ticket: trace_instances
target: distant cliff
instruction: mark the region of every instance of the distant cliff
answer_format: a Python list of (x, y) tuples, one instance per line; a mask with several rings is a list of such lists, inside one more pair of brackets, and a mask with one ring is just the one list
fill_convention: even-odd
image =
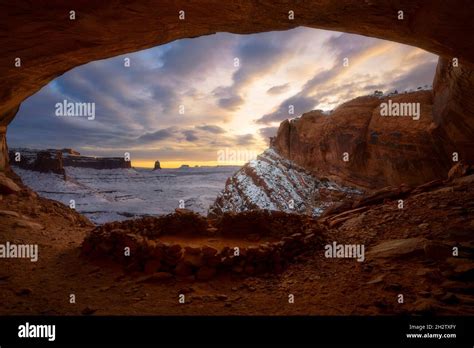
[[(390, 185), (406, 184), (414, 186), (433, 180), (446, 177), (448, 170), (453, 164), (451, 157), (446, 155), (441, 147), (441, 143), (434, 132), (432, 112), (432, 90), (386, 96), (367, 96), (356, 98), (341, 105), (328, 114), (320, 111), (311, 111), (296, 119), (283, 121), (280, 125), (277, 135), (271, 141), (271, 145), (281, 156), (294, 162), (303, 168), (311, 172), (317, 177), (327, 177), (344, 184), (355, 185), (366, 188), (378, 188)], [(417, 121), (411, 117), (384, 117), (380, 116), (381, 104), (390, 100), (395, 103), (420, 103), (420, 116)]]
[(64, 168), (65, 166), (99, 169), (131, 168), (131, 162), (127, 161), (122, 157), (99, 157), (81, 156), (80, 153), (71, 149), (55, 149), (39, 150), (33, 149), (19, 148), (17, 149), (10, 149), (9, 154), (10, 163), (24, 169), (42, 172), (51, 172), (59, 174), (65, 174)]
[(63, 158), (64, 166), (79, 167), (99, 169), (106, 169), (127, 168), (131, 168), (131, 161), (125, 161), (123, 157), (99, 157), (77, 156), (69, 156)]

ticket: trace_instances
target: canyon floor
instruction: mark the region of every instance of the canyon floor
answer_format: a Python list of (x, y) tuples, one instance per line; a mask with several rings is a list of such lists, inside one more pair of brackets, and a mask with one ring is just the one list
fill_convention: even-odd
[(67, 177), (67, 181), (60, 175), (52, 173), (41, 173), (12, 166), (13, 170), (20, 176), (24, 184), (32, 189), (43, 197), (53, 199), (68, 205), (71, 198), (75, 200), (76, 210), (85, 216), (93, 222), (98, 224), (146, 215), (158, 215), (170, 213), (178, 206), (181, 199), (187, 208), (205, 215), (208, 208), (214, 201), (218, 193), (223, 189), (226, 179), (240, 168), (236, 166), (205, 167), (181, 169), (164, 169), (153, 171), (149, 169), (138, 168), (120, 169), (101, 169), (64, 167)]
[[(143, 282), (143, 277), (126, 273), (122, 267), (110, 261), (92, 260), (81, 255), (81, 242), (94, 227), (87, 219), (58, 202), (38, 197), (34, 192), (22, 187), (21, 191), (0, 196), (0, 234), (2, 242), (39, 244), (39, 258), (36, 263), (26, 259), (2, 259), (0, 271), (0, 314), (5, 315), (388, 315), (399, 314), (474, 315), (473, 278), (474, 267), (472, 234), (474, 229), (474, 174), (423, 186), (406, 195), (403, 209), (399, 209), (398, 200), (388, 198), (380, 202), (376, 200), (362, 208), (323, 217), (320, 222), (327, 227), (321, 245), (300, 255), (281, 274), (265, 274), (249, 277), (233, 274), (222, 274), (206, 281), (193, 281), (174, 278)], [(325, 258), (323, 245), (334, 242), (365, 244), (366, 254), (364, 263), (349, 259)], [(178, 294), (186, 294), (185, 304), (179, 303)], [(458, 256), (452, 256), (451, 251), (455, 245), (459, 251)], [(289, 294), (294, 294), (294, 303), (288, 303)], [(75, 294), (75, 304), (70, 303), (70, 294)], [(403, 295), (403, 303), (399, 303), (399, 294)]]

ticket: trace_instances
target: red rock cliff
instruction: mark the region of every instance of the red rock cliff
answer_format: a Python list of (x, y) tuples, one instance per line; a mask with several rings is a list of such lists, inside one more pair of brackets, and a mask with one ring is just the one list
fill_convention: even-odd
[[(404, 183), (413, 186), (438, 178), (444, 178), (453, 163), (437, 136), (432, 113), (433, 105), (432, 91), (420, 91), (412, 93), (387, 96), (381, 98), (374, 96), (359, 97), (341, 105), (330, 114), (326, 115), (319, 111), (311, 111), (294, 120), (282, 122), (273, 143), (274, 147), (280, 154), (319, 176), (328, 176), (338, 181), (365, 187), (373, 188)], [(409, 116), (385, 117), (380, 116), (380, 105), (390, 100), (394, 103), (420, 103), (420, 119), (416, 120)], [(348, 160), (344, 161), (345, 152), (348, 156)]]

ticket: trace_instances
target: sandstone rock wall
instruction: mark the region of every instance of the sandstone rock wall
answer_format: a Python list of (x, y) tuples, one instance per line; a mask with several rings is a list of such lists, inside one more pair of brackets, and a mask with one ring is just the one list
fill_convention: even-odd
[[(294, 120), (282, 122), (273, 143), (276, 150), (282, 155), (318, 176), (326, 176), (337, 181), (370, 188), (378, 188), (390, 185), (398, 185), (403, 183), (413, 186), (438, 178), (444, 178), (453, 163), (434, 133), (432, 91), (420, 91), (418, 92), (380, 97), (373, 96), (359, 97), (343, 104), (327, 115), (319, 111), (309, 112)], [(421, 103), (420, 120), (414, 120), (410, 117), (380, 117), (380, 104), (389, 100), (400, 103)], [(345, 152), (348, 156), (348, 161), (344, 161)]]
[(453, 67), (452, 61), (444, 57), (440, 57), (433, 85), (433, 113), (434, 123), (432, 131), (433, 136), (436, 143), (443, 147), (447, 157), (456, 151), (461, 159), (470, 163), (474, 163), (474, 99), (472, 91), (474, 90), (474, 72), (469, 65), (461, 65), (458, 67)]
[(18, 149), (12, 148), (9, 152), (9, 157), (10, 163), (23, 169), (31, 170), (41, 172), (50, 172), (58, 174), (65, 175), (64, 165), (62, 152), (59, 150), (40, 150)]
[(131, 168), (131, 162), (126, 160), (122, 157), (100, 157), (78, 156), (68, 156), (64, 158), (64, 166), (80, 167), (84, 168), (103, 169)]
[(7, 145), (6, 136), (7, 127), (5, 126), (0, 126), (0, 172), (2, 172), (6, 170), (8, 166), (8, 157), (5, 155), (8, 154), (8, 149)]

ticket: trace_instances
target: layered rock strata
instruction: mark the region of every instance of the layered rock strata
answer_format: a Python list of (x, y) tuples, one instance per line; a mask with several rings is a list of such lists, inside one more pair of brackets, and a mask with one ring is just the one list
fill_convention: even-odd
[(42, 172), (51, 172), (59, 174), (65, 174), (64, 167), (70, 166), (74, 167), (101, 169), (131, 168), (131, 162), (126, 160), (122, 157), (101, 157), (81, 156), (79, 152), (69, 149), (54, 150), (54, 149), (43, 150), (25, 149), (12, 149), (9, 151), (10, 163), (24, 169)]
[[(446, 177), (449, 168), (454, 164), (453, 157), (448, 148), (448, 144), (439, 138), (439, 129), (435, 124), (433, 109), (433, 93), (429, 90), (386, 96), (367, 96), (356, 98), (341, 105), (328, 114), (318, 110), (309, 112), (296, 119), (283, 121), (272, 144), (277, 152), (317, 176), (324, 176), (339, 182), (348, 183), (362, 187), (374, 189), (390, 185), (406, 184), (413, 186), (437, 179)], [(381, 116), (381, 105), (419, 104), (420, 108), (419, 118), (407, 116)], [(468, 147), (460, 147), (459, 158), (468, 157)]]
[(218, 216), (226, 212), (239, 212), (263, 209), (292, 213), (300, 213), (314, 216), (318, 216), (328, 207), (342, 198), (357, 197), (362, 193), (355, 189), (339, 185), (325, 178), (317, 179), (308, 171), (281, 156), (274, 149), (269, 149), (242, 167), (239, 171), (227, 180), (225, 187), (209, 210), (209, 216)]

